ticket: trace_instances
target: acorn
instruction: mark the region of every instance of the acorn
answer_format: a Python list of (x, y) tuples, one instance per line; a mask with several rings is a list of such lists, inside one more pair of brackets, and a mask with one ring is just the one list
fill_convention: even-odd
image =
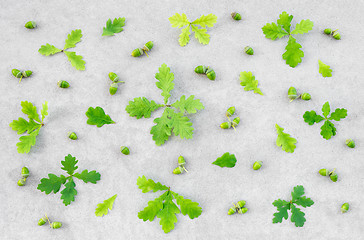
[(206, 76), (211, 80), (215, 80), (216, 76), (215, 71), (211, 68), (209, 67), (206, 72)]
[(121, 146), (120, 150), (122, 154), (123, 153), (125, 155), (129, 155), (130, 153), (130, 152), (129, 148), (125, 146)]
[(297, 97), (297, 92), (296, 88), (292, 87), (291, 86), (288, 90), (288, 98), (292, 100), (295, 100), (298, 96)]
[(47, 221), (46, 217), (41, 217), (43, 218), (39, 219), (38, 224), (40, 226), (44, 225)]
[(29, 29), (33, 29), (37, 26), (35, 22), (33, 21), (28, 21), (25, 25), (25, 27)]
[(237, 13), (238, 12), (235, 12), (231, 13), (232, 18), (237, 21), (241, 20), (241, 14)]
[(346, 145), (351, 148), (355, 148), (355, 142), (351, 139), (347, 139), (345, 142)]
[(227, 129), (231, 128), (231, 122), (225, 122), (223, 123), (219, 126), (223, 129)]
[(138, 57), (144, 54), (143, 49), (141, 48), (137, 48), (133, 50), (131, 54), (131, 56), (136, 57)]
[(253, 55), (254, 54), (254, 50), (249, 46), (246, 46), (244, 49), (245, 53), (249, 55)]
[(21, 179), (17, 182), (18, 186), (24, 186), (26, 182), (26, 178), (23, 178)]
[(242, 200), (240, 201), (238, 201), (237, 204), (240, 208), (244, 207), (246, 203), (246, 201)]
[(28, 70), (27, 71), (23, 71), (22, 73), (23, 77), (26, 77), (24, 78), (31, 76), (32, 75), (32, 71)]
[(262, 165), (262, 161), (258, 161), (254, 162), (253, 166), (253, 170), (259, 170), (260, 169)]
[(114, 82), (117, 82), (119, 80), (119, 76), (115, 73), (111, 72), (108, 74), (110, 80)]
[(332, 31), (330, 28), (328, 28), (324, 30), (324, 33), (328, 35), (331, 35)]
[(323, 176), (327, 176), (328, 174), (328, 173), (327, 169), (320, 169), (319, 172), (319, 174)]
[(333, 37), (334, 39), (339, 40), (341, 39), (341, 36), (339, 32), (335, 31), (334, 30)]
[(29, 169), (27, 167), (23, 167), (21, 170), (21, 175), (24, 179), (25, 178), (29, 177), (30, 173), (29, 175)]
[(342, 213), (346, 213), (349, 209), (349, 204), (348, 203), (344, 203), (341, 207), (341, 211)]
[(329, 175), (330, 179), (334, 182), (337, 182), (338, 176), (334, 171), (330, 172)]
[(240, 123), (240, 119), (241, 118), (238, 117), (234, 118), (232, 122), (232, 126), (235, 127)]
[(118, 84), (114, 82), (114, 83), (111, 84), (109, 89), (109, 93), (112, 95), (113, 95), (117, 92), (118, 88)]
[(231, 207), (228, 211), (228, 215), (232, 215), (237, 211), (235, 207)]
[(307, 101), (311, 99), (311, 95), (308, 93), (304, 93), (301, 95), (301, 99)]
[(12, 74), (17, 78), (21, 78), (23, 76), (21, 71), (17, 69), (12, 69)]
[(186, 162), (183, 156), (179, 156), (178, 159), (178, 165), (182, 167), (186, 164)]
[(205, 74), (207, 70), (208, 69), (204, 66), (200, 65), (201, 66), (197, 66), (195, 69), (195, 72), (199, 74)]
[(75, 132), (68, 132), (68, 137), (72, 140), (77, 140), (78, 138)]
[(153, 47), (154, 45), (152, 41), (150, 41), (146, 43), (142, 49), (142, 50), (148, 52), (146, 51), (150, 51)]
[(52, 222), (51, 225), (52, 228), (55, 229), (61, 228), (62, 224), (61, 222)]
[(226, 116), (230, 117), (231, 116), (235, 113), (235, 107), (234, 106), (229, 108), (228, 109), (226, 112)]
[(68, 88), (70, 85), (67, 81), (61, 80), (57, 82), (57, 85), (61, 88)]
[(179, 166), (175, 168), (172, 173), (174, 174), (178, 174), (177, 175), (182, 173), (183, 172), (183, 168)]

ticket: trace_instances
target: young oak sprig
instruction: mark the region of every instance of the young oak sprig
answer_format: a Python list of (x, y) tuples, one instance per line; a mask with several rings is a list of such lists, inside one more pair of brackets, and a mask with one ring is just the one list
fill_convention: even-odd
[[(202, 212), (202, 209), (197, 202), (194, 202), (170, 190), (170, 187), (165, 186), (158, 182), (154, 182), (152, 179), (148, 179), (144, 176), (137, 178), (137, 183), (139, 190), (140, 188), (144, 194), (151, 191), (155, 192), (160, 191), (166, 191), (161, 195), (153, 200), (148, 202), (148, 206), (138, 213), (138, 218), (144, 221), (153, 221), (155, 217), (160, 218), (160, 224), (164, 232), (167, 233), (174, 229), (174, 225), (177, 221), (176, 214), (182, 213), (184, 215), (188, 215), (191, 220), (200, 216)], [(176, 203), (172, 200), (176, 199)], [(181, 206), (179, 209), (177, 205)]]
[(94, 170), (92, 171), (84, 170), (80, 173), (74, 171), (78, 169), (77, 162), (79, 161), (69, 153), (65, 158), (65, 160), (61, 162), (62, 166), (62, 170), (66, 171), (69, 176), (67, 178), (63, 175), (58, 176), (52, 173), (48, 174), (48, 178), (42, 178), (40, 181), (42, 182), (38, 185), (37, 189), (43, 192), (47, 195), (52, 192), (56, 194), (60, 189), (63, 184), (65, 188), (61, 192), (61, 198), (66, 206), (70, 204), (74, 201), (77, 194), (76, 188), (75, 190), (76, 185), (73, 178), (77, 178), (87, 183), (92, 182), (90, 183), (96, 184), (100, 179), (101, 175)]
[(83, 35), (80, 29), (75, 29), (77, 30), (74, 30), (70, 33), (65, 41), (65, 45), (63, 49), (62, 50), (54, 46), (47, 43), (46, 45), (42, 45), (38, 51), (41, 54), (45, 56), (53, 55), (60, 52), (64, 52), (68, 58), (72, 65), (74, 67), (78, 70), (85, 70), (85, 61), (84, 61), (82, 56), (76, 54), (75, 52), (67, 51), (66, 50), (70, 48), (74, 48), (76, 45), (76, 43), (80, 42)]
[[(210, 35), (206, 34), (207, 30), (206, 27), (213, 27), (214, 23), (216, 23), (217, 17), (217, 16), (213, 14), (209, 14), (206, 16), (203, 15), (199, 18), (191, 22), (188, 20), (186, 14), (182, 14), (176, 13), (176, 14), (169, 18), (170, 24), (171, 22), (172, 27), (179, 27), (177, 28), (185, 27), (182, 31), (179, 37), (179, 42), (180, 46), (185, 46), (190, 40), (190, 33), (191, 35), (190, 29), (190, 27), (195, 34), (195, 38), (199, 40), (200, 43), (205, 45), (209, 43), (210, 39)], [(201, 28), (197, 27), (201, 25)]]
[(331, 113), (330, 117), (328, 116), (330, 112), (330, 107), (329, 102), (326, 102), (323, 106), (322, 108), (323, 116), (319, 115), (317, 115), (315, 111), (306, 111), (304, 115), (303, 114), (304, 121), (310, 125), (313, 125), (314, 123), (318, 123), (324, 120), (324, 124), (321, 126), (321, 130), (320, 134), (322, 135), (324, 139), (329, 140), (331, 137), (336, 135), (336, 129), (334, 125), (330, 120), (340, 121), (340, 120), (345, 118), (347, 115), (347, 110), (343, 108), (339, 108), (335, 109), (335, 111)]
[(199, 99), (194, 99), (194, 94), (187, 98), (183, 95), (174, 104), (167, 104), (168, 100), (171, 95), (170, 92), (174, 87), (174, 75), (166, 64), (162, 64), (155, 76), (157, 80), (156, 86), (163, 91), (161, 94), (164, 98), (164, 104), (160, 104), (143, 97), (134, 98), (134, 100), (129, 102), (125, 110), (132, 117), (139, 119), (143, 117), (146, 118), (150, 118), (152, 112), (162, 107), (165, 107), (164, 111), (161, 117), (154, 119), (154, 123), (157, 123), (151, 129), (150, 133), (153, 135), (153, 139), (158, 146), (164, 144), (169, 138), (173, 132), (177, 136), (187, 139), (192, 139), (193, 131), (192, 123), (189, 118), (184, 115), (194, 113), (205, 108)]
[(276, 207), (278, 212), (277, 212), (273, 214), (274, 218), (272, 219), (273, 223), (282, 223), (283, 218), (287, 220), (288, 218), (288, 210), (290, 210), (292, 214), (291, 217), (291, 222), (294, 222), (296, 227), (303, 227), (304, 224), (306, 220), (304, 216), (305, 216), (305, 213), (301, 212), (301, 211), (296, 205), (304, 207), (304, 208), (312, 206), (314, 203), (311, 199), (304, 196), (304, 187), (300, 185), (299, 185), (295, 187), (294, 188), (292, 194), (291, 192), (292, 198), (290, 201), (280, 200), (282, 199), (275, 200), (272, 204)]
[(44, 120), (48, 113), (48, 104), (46, 101), (43, 105), (41, 112), (41, 117), (38, 115), (36, 106), (35, 106), (30, 102), (26, 101), (22, 101), (21, 104), (22, 108), (22, 112), (28, 116), (29, 121), (28, 121), (21, 117), (17, 120), (13, 120), (9, 125), (13, 130), (20, 134), (27, 132), (28, 135), (19, 137), (20, 142), (16, 143), (18, 153), (29, 153), (31, 147), (35, 145), (36, 141), (36, 137), (37, 137), (42, 126), (44, 126)]
[(272, 40), (276, 40), (277, 38), (281, 38), (288, 35), (289, 37), (288, 42), (286, 48), (286, 52), (282, 56), (285, 61), (286, 59), (286, 64), (293, 68), (297, 66), (298, 64), (302, 62), (302, 58), (304, 57), (304, 52), (299, 48), (303, 48), (300, 44), (296, 42), (296, 39), (292, 36), (296, 34), (301, 34), (308, 33), (313, 27), (313, 22), (309, 20), (303, 20), (299, 23), (297, 23), (295, 29), (291, 31), (291, 23), (293, 16), (284, 11), (279, 15), (279, 19), (277, 20), (277, 24), (274, 22), (266, 24), (262, 29), (264, 34), (266, 38), (268, 38)]

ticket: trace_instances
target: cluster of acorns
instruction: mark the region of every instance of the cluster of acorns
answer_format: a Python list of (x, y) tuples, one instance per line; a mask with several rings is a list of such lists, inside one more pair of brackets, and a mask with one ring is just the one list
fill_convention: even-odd
[(124, 83), (124, 81), (119, 81), (119, 77), (116, 73), (110, 72), (108, 76), (109, 76), (109, 78), (112, 82), (109, 89), (109, 93), (112, 95), (113, 95), (117, 92), (118, 88), (118, 83)]
[(228, 129), (232, 127), (235, 129), (235, 127), (237, 127), (240, 122), (240, 118), (238, 117), (234, 118), (232, 122), (230, 119), (230, 118), (235, 112), (235, 107), (230, 107), (226, 112), (226, 117), (228, 118), (228, 122), (224, 122), (219, 126), (223, 129)]
[(18, 186), (24, 186), (26, 182), (26, 180), (29, 176), (30, 175), (29, 173), (29, 169), (27, 167), (23, 167), (21, 171), (21, 176), (22, 178), (17, 182)]
[(205, 66), (200, 65), (195, 68), (195, 72), (199, 74), (204, 74), (206, 75), (208, 79), (213, 80), (211, 81), (215, 80), (216, 76), (216, 73), (215, 72), (211, 67)]
[(186, 162), (183, 156), (180, 156), (178, 159), (178, 167), (177, 167), (173, 170), (173, 174), (178, 174), (176, 175), (180, 174), (185, 171), (186, 172), (188, 172), (186, 168), (183, 166), (187, 163)]
[(17, 77), (15, 78), (20, 78), (19, 83), (20, 83), (23, 77), (26, 78), (31, 76), (32, 75), (32, 71), (28, 70), (24, 71), (21, 71), (17, 69), (12, 69), (12, 72), (13, 76)]
[(228, 211), (228, 215), (232, 215), (236, 213), (243, 214), (247, 212), (248, 210), (249, 209), (244, 207), (246, 203), (244, 200), (240, 200), (242, 201), (238, 201), (236, 205), (233, 203), (234, 206), (229, 209)]
[(329, 176), (330, 178), (333, 182), (337, 182), (338, 176), (335, 172), (335, 168), (334, 170), (330, 172), (326, 169), (320, 169), (319, 172), (320, 175), (325, 176)]
[(336, 32), (339, 30), (335, 30), (333, 31), (329, 28), (328, 28), (324, 30), (324, 33), (328, 35), (331, 35), (334, 39), (339, 40), (341, 39), (341, 36), (339, 32)]
[(298, 95), (297, 96), (297, 92), (296, 88), (292, 87), (290, 87), (288, 91), (288, 98), (292, 101), (300, 97), (302, 98), (300, 99), (307, 101), (311, 99), (311, 95), (309, 93), (305, 93)]
[(47, 221), (49, 222), (50, 226), (52, 229), (56, 229), (61, 228), (62, 224), (61, 222), (50, 222), (50, 221), (47, 216), (46, 214), (45, 216), (41, 218), (38, 222), (39, 227), (40, 226), (44, 225)]
[(152, 43), (154, 42), (150, 41), (148, 42), (141, 48), (137, 48), (132, 51), (131, 55), (134, 57), (138, 57), (144, 54), (144, 53), (148, 56), (147, 52), (151, 50), (152, 49), (154, 44)]

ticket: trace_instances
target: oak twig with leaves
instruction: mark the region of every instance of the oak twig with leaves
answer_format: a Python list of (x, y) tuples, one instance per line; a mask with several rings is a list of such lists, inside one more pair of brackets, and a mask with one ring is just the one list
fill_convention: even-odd
[(300, 44), (296, 42), (296, 39), (292, 36), (296, 34), (301, 34), (308, 33), (313, 27), (313, 22), (309, 20), (303, 20), (299, 23), (297, 23), (295, 29), (291, 31), (291, 23), (293, 16), (288, 14), (287, 12), (283, 12), (279, 15), (279, 19), (277, 20), (277, 24), (274, 22), (266, 24), (262, 29), (264, 34), (266, 38), (268, 38), (272, 40), (276, 40), (277, 38), (281, 38), (288, 35), (289, 37), (288, 42), (286, 48), (286, 52), (282, 56), (285, 61), (286, 59), (286, 64), (293, 68), (297, 66), (298, 64), (302, 62), (302, 58), (304, 57), (304, 52), (299, 48), (303, 48)]
[(81, 173), (77, 172), (73, 172), (79, 168), (76, 165), (78, 160), (70, 154), (69, 153), (61, 163), (63, 167), (61, 169), (67, 172), (70, 176), (66, 177), (63, 175), (58, 176), (54, 174), (48, 174), (48, 178), (42, 178), (40, 183), (37, 188), (39, 190), (48, 194), (52, 192), (56, 194), (60, 189), (63, 184), (65, 188), (61, 192), (61, 198), (66, 207), (69, 204), (74, 201), (77, 194), (76, 188), (75, 190), (76, 185), (74, 181), (74, 177), (79, 179), (87, 183), (92, 182), (90, 183), (96, 184), (100, 179), (101, 174), (93, 170), (94, 171), (83, 170)]
[(283, 218), (287, 220), (288, 218), (288, 210), (290, 210), (292, 214), (291, 217), (291, 222), (294, 222), (296, 227), (303, 227), (304, 224), (306, 220), (304, 216), (305, 216), (305, 213), (301, 212), (301, 210), (295, 205), (298, 205), (304, 207), (304, 208), (312, 206), (314, 203), (311, 199), (304, 196), (304, 187), (300, 185), (294, 187), (292, 194), (291, 192), (292, 198), (292, 200), (288, 201), (283, 200), (279, 199), (274, 201), (272, 204), (276, 207), (278, 212), (274, 213), (273, 223), (282, 223)]
[(284, 128), (282, 128), (277, 124), (275, 125), (277, 132), (278, 136), (277, 137), (276, 144), (277, 146), (282, 148), (282, 150), (287, 152), (288, 153), (293, 153), (296, 147), (295, 143), (298, 141), (294, 138), (289, 135), (291, 134), (285, 133), (283, 132)]
[(80, 42), (83, 35), (80, 29), (75, 29), (77, 30), (74, 30), (70, 33), (65, 41), (65, 45), (63, 49), (61, 50), (54, 46), (47, 43), (46, 45), (42, 45), (38, 51), (40, 53), (45, 56), (53, 55), (60, 52), (64, 52), (68, 58), (72, 65), (74, 67), (78, 70), (85, 70), (85, 61), (84, 61), (82, 56), (78, 55), (77, 56), (75, 52), (67, 51), (65, 50), (67, 49), (76, 47), (76, 43)]
[(192, 139), (193, 131), (192, 123), (189, 118), (184, 115), (195, 113), (200, 110), (205, 108), (199, 99), (194, 99), (194, 94), (187, 98), (183, 95), (179, 100), (172, 104), (167, 104), (168, 100), (171, 95), (170, 92), (174, 87), (174, 75), (166, 64), (162, 64), (155, 76), (157, 80), (156, 86), (163, 91), (161, 94), (164, 98), (164, 104), (159, 104), (152, 100), (151, 101), (144, 97), (133, 98), (135, 99), (129, 102), (125, 109), (131, 117), (135, 117), (138, 119), (143, 118), (150, 118), (152, 112), (162, 107), (166, 107), (161, 117), (154, 119), (154, 123), (157, 123), (152, 128), (150, 132), (153, 136), (153, 139), (158, 146), (164, 144), (169, 138), (173, 132), (177, 136), (187, 139)]
[[(190, 33), (191, 35), (190, 29), (190, 27), (195, 34), (195, 38), (199, 40), (200, 43), (205, 45), (209, 43), (210, 39), (210, 36), (206, 33), (207, 31), (206, 27), (213, 27), (214, 23), (216, 23), (217, 17), (217, 16), (213, 14), (209, 14), (206, 16), (203, 15), (199, 18), (191, 22), (188, 20), (186, 14), (182, 14), (176, 13), (176, 14), (169, 18), (169, 20), (172, 25), (172, 27), (179, 27), (177, 28), (185, 27), (182, 31), (179, 37), (179, 42), (180, 46), (185, 46), (190, 40)], [(201, 25), (201, 28), (197, 27)]]
[[(184, 215), (188, 215), (191, 220), (200, 216), (202, 212), (202, 209), (197, 202), (194, 202), (170, 190), (170, 187), (165, 186), (158, 182), (154, 182), (152, 179), (148, 179), (144, 176), (137, 178), (137, 183), (139, 190), (140, 188), (144, 194), (151, 191), (156, 192), (165, 190), (165, 192), (154, 200), (148, 202), (148, 206), (138, 213), (138, 218), (144, 221), (153, 221), (155, 217), (160, 218), (160, 224), (164, 232), (167, 233), (174, 229), (174, 225), (177, 221), (176, 214), (182, 213)], [(177, 206), (172, 200), (176, 200)], [(179, 209), (177, 205), (180, 206)]]
[(336, 135), (336, 129), (334, 125), (330, 120), (340, 121), (340, 120), (345, 118), (347, 115), (347, 110), (343, 108), (339, 108), (335, 109), (335, 111), (331, 113), (330, 117), (328, 117), (328, 116), (330, 112), (330, 107), (329, 102), (327, 102), (323, 105), (322, 110), (323, 116), (319, 115), (317, 115), (315, 111), (306, 111), (304, 115), (303, 114), (304, 121), (310, 125), (321, 122), (323, 120), (325, 120), (324, 124), (321, 126), (321, 130), (320, 134), (322, 135), (324, 139), (329, 140), (331, 137)]
[(22, 112), (28, 116), (29, 120), (28, 121), (21, 117), (17, 120), (13, 120), (9, 125), (13, 130), (20, 134), (27, 132), (28, 135), (19, 137), (20, 142), (16, 143), (18, 153), (29, 153), (32, 146), (34, 146), (36, 142), (36, 137), (37, 137), (42, 126), (44, 126), (44, 120), (48, 113), (48, 104), (46, 101), (43, 105), (41, 112), (41, 119), (37, 112), (37, 108), (30, 102), (26, 101), (22, 101), (21, 104), (22, 108)]

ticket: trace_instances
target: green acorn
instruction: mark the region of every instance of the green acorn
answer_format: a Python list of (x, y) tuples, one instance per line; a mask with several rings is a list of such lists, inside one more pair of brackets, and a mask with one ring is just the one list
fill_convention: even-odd
[(16, 78), (20, 78), (23, 77), (22, 72), (20, 70), (16, 69), (12, 69), (12, 73)]
[(253, 166), (253, 170), (259, 170), (260, 169), (262, 165), (262, 161), (258, 161), (254, 162)]
[(47, 221), (47, 218), (45, 217), (41, 217), (43, 218), (39, 219), (38, 224), (40, 226), (44, 225)]
[(17, 182), (18, 186), (24, 186), (26, 182), (26, 178), (23, 178), (21, 179)]
[(77, 140), (78, 138), (75, 132), (68, 132), (68, 137), (72, 140)]
[(195, 72), (199, 74), (206, 74), (207, 68), (205, 66), (199, 65), (201, 66), (197, 66), (195, 69)]
[(177, 175), (182, 173), (183, 172), (183, 168), (179, 166), (175, 168), (172, 173)]
[(232, 122), (232, 126), (235, 127), (240, 123), (240, 119), (241, 118), (238, 117), (234, 118)]
[(355, 142), (351, 139), (347, 139), (345, 142), (346, 145), (351, 148), (355, 148)]
[(234, 12), (232, 13), (231, 14), (232, 18), (237, 21), (241, 20), (241, 14)]
[(324, 30), (324, 33), (328, 35), (331, 35), (332, 31), (330, 28), (328, 28)]
[(237, 211), (235, 207), (231, 207), (228, 211), (228, 215), (232, 215)]
[(298, 95), (297, 97), (297, 92), (296, 88), (292, 87), (291, 86), (288, 90), (288, 98), (292, 100), (290, 101), (297, 99)]
[(133, 57), (138, 57), (144, 54), (144, 53), (142, 48), (137, 48), (133, 50), (131, 54)]
[(320, 169), (319, 172), (319, 174), (323, 176), (327, 176), (328, 174), (328, 173), (327, 169)]
[(240, 208), (243, 208), (245, 206), (246, 202), (247, 201), (242, 200), (240, 201), (238, 201), (237, 204)]
[(179, 156), (178, 159), (178, 165), (182, 167), (186, 164), (186, 162), (183, 156)]
[(55, 229), (61, 228), (62, 224), (61, 222), (52, 222), (51, 225), (52, 228)]
[(253, 55), (254, 54), (254, 50), (249, 46), (246, 46), (244, 49), (245, 53), (249, 55)]
[(348, 203), (344, 203), (341, 207), (341, 211), (342, 213), (346, 213), (349, 209), (349, 204)]
[(216, 76), (216, 75), (215, 71), (211, 68), (209, 67), (206, 72), (206, 76), (211, 80), (215, 80)]
[(223, 123), (219, 126), (223, 129), (227, 129), (231, 128), (232, 124), (231, 126), (231, 122), (225, 122)]
[(130, 153), (130, 152), (129, 148), (125, 146), (121, 146), (120, 150), (122, 154), (123, 153), (125, 155), (129, 155)]
[(22, 73), (23, 77), (26, 77), (24, 78), (31, 76), (32, 75), (32, 71), (28, 70), (27, 71), (23, 71)]
[(329, 173), (329, 175), (330, 179), (334, 182), (337, 182), (338, 176), (334, 171), (336, 170), (333, 170), (333, 171)]
[(248, 210), (248, 208), (241, 208), (240, 210), (241, 214), (243, 214), (247, 212)]
[(177, 167), (173, 170), (173, 174), (181, 174), (183, 171), (188, 172), (186, 168), (183, 166), (187, 163), (186, 162), (183, 156), (179, 156), (178, 159), (178, 167)]
[(25, 27), (29, 29), (33, 29), (37, 26), (35, 22), (33, 21), (28, 21), (25, 25)]
[(21, 170), (21, 175), (24, 179), (25, 178), (29, 177), (30, 173), (29, 175), (29, 169), (27, 167), (23, 167)]
[(114, 72), (110, 72), (108, 75), (110, 80), (114, 82), (117, 82), (119, 80), (119, 76), (115, 73)]
[(228, 108), (226, 112), (226, 115), (227, 117), (231, 117), (235, 112), (235, 107), (234, 106), (229, 108)]
[(117, 92), (118, 88), (118, 84), (114, 82), (114, 83), (111, 84), (109, 89), (109, 93), (112, 95), (113, 95)]
[(334, 39), (339, 40), (341, 39), (341, 36), (339, 32), (335, 31), (334, 30), (333, 37)]
[(142, 49), (142, 50), (146, 52), (151, 50), (152, 49), (154, 45), (152, 41), (150, 41), (146, 43)]
[(67, 81), (61, 80), (57, 82), (57, 85), (61, 88), (68, 88), (70, 85)]
[(301, 95), (301, 99), (307, 101), (311, 99), (311, 95), (308, 93), (304, 93)]

